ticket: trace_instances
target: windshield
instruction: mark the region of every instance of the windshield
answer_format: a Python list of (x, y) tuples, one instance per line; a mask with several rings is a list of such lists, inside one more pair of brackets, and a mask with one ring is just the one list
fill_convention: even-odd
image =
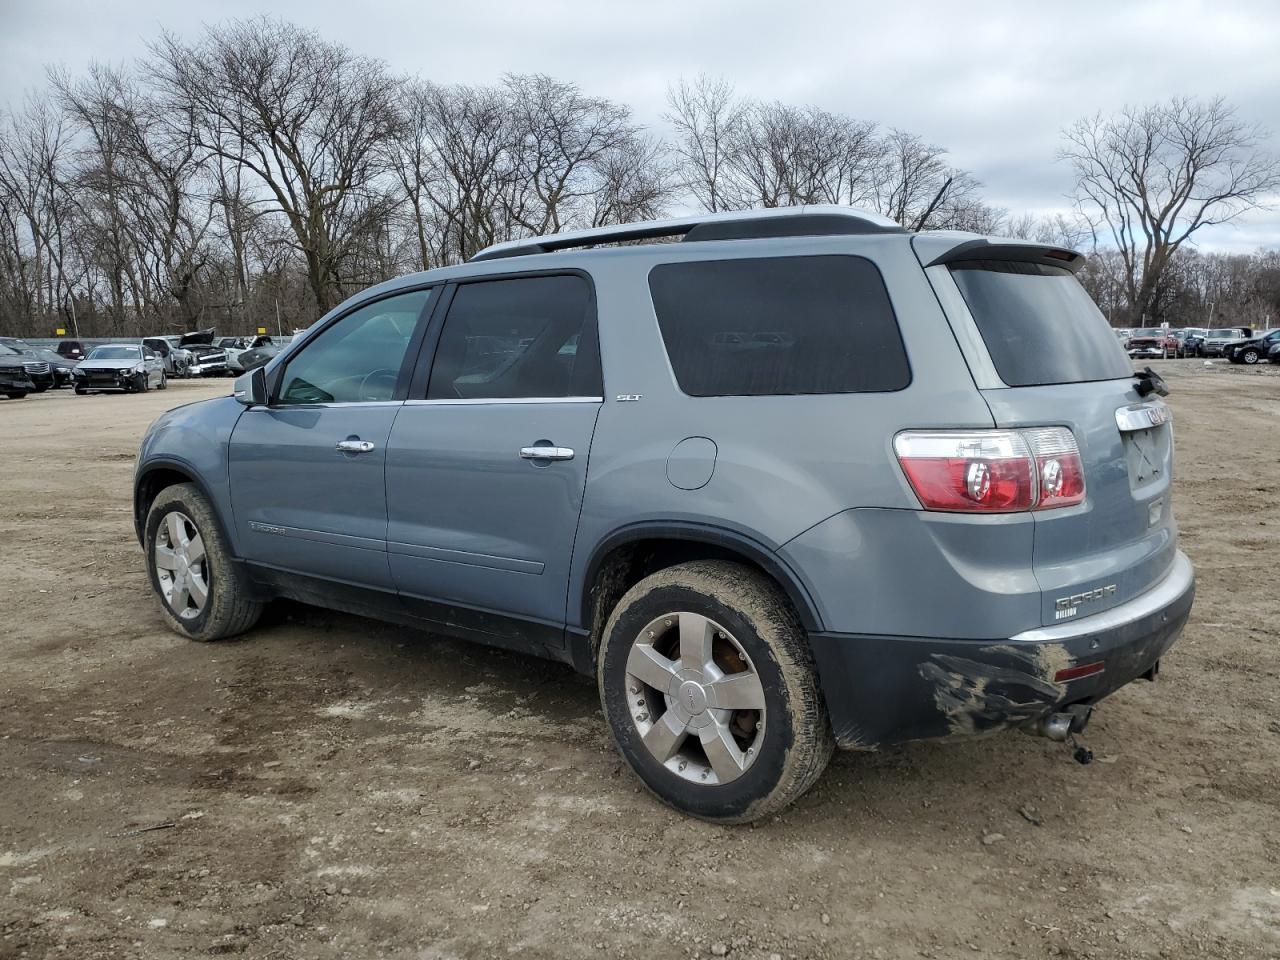
[(140, 347), (130, 345), (109, 345), (94, 348), (87, 359), (92, 360), (135, 360), (140, 359)]
[(1157, 337), (1161, 335), (1161, 330), (1157, 328), (1143, 328), (1135, 331), (1132, 335), (1134, 337)]
[(984, 340), (1000, 378), (1010, 386), (1026, 386), (1128, 378), (1133, 375), (1133, 367), (1107, 321), (1075, 277), (1068, 269), (1029, 261), (981, 260), (954, 264), (952, 274)]

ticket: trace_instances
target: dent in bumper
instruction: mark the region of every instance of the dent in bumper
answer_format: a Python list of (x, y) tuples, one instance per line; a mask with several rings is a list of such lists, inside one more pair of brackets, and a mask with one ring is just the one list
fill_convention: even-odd
[[(925, 638), (813, 634), (811, 642), (837, 741), (842, 748), (866, 749), (909, 740), (985, 734), (1024, 724), (1071, 703), (1093, 703), (1150, 671), (1181, 634), (1194, 600), (1194, 580), (1188, 560), (1180, 554), (1173, 573), (1149, 592), (1123, 606), (1069, 625), (1071, 632), (1033, 631), (1018, 638), (989, 642)], [(1058, 672), (1076, 665), (1104, 663), (1103, 672), (1071, 681), (1056, 681)]]

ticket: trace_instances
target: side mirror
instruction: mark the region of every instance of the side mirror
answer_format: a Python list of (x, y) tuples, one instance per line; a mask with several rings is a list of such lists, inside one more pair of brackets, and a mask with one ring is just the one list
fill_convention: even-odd
[(237, 401), (247, 406), (260, 406), (268, 404), (268, 398), (265, 367), (258, 367), (253, 370), (237, 378), (234, 384), (233, 395)]

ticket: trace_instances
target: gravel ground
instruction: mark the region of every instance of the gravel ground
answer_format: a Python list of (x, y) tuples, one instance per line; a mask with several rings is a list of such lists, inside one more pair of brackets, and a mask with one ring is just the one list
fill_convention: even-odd
[(67, 390), (0, 404), (5, 450), (0, 476), (0, 957), (184, 957), (217, 954), (286, 958), (609, 957), (1280, 957), (1280, 666), (1276, 579), (1280, 548), (1280, 366), (1251, 370), (1188, 361), (1156, 364), (1170, 381), (1178, 435), (1177, 511), (1201, 591), (1191, 623), (1154, 684), (1134, 683), (1105, 703), (1084, 738), (1099, 762), (1079, 767), (1066, 747), (1020, 734), (838, 756), (818, 786), (785, 815), (750, 828), (718, 828), (676, 816), (642, 792), (609, 743), (592, 683), (558, 665), (284, 603), (244, 640), (204, 646), (167, 632), (150, 595), (130, 521), (129, 488), (137, 441), (163, 408), (227, 391), (228, 382), (176, 382), (163, 394), (75, 397)]

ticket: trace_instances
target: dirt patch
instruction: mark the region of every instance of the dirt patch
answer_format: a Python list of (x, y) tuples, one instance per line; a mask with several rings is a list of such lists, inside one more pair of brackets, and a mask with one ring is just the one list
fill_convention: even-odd
[(1280, 552), (1280, 376), (1188, 361), (1153, 364), (1170, 381), (1178, 440), (1176, 504), (1185, 548), (1198, 566), (1199, 596), (1191, 623), (1154, 684), (1133, 684), (1102, 705), (1085, 740), (1101, 761), (1080, 768), (1062, 746), (1018, 734), (836, 757), (826, 775), (794, 808), (753, 828), (717, 828), (674, 815), (643, 792), (611, 748), (592, 683), (559, 665), (298, 606), (280, 605), (244, 642), (190, 644), (169, 633), (150, 597), (128, 505), (133, 458), (144, 427), (165, 407), (228, 391), (228, 382), (174, 382), (165, 394), (73, 397), (67, 390), (0, 405), (7, 450), (0, 474), (0, 957), (647, 957), (709, 956), (717, 944), (734, 957), (1272, 957), (1280, 954), (1280, 666), (1274, 581)]

